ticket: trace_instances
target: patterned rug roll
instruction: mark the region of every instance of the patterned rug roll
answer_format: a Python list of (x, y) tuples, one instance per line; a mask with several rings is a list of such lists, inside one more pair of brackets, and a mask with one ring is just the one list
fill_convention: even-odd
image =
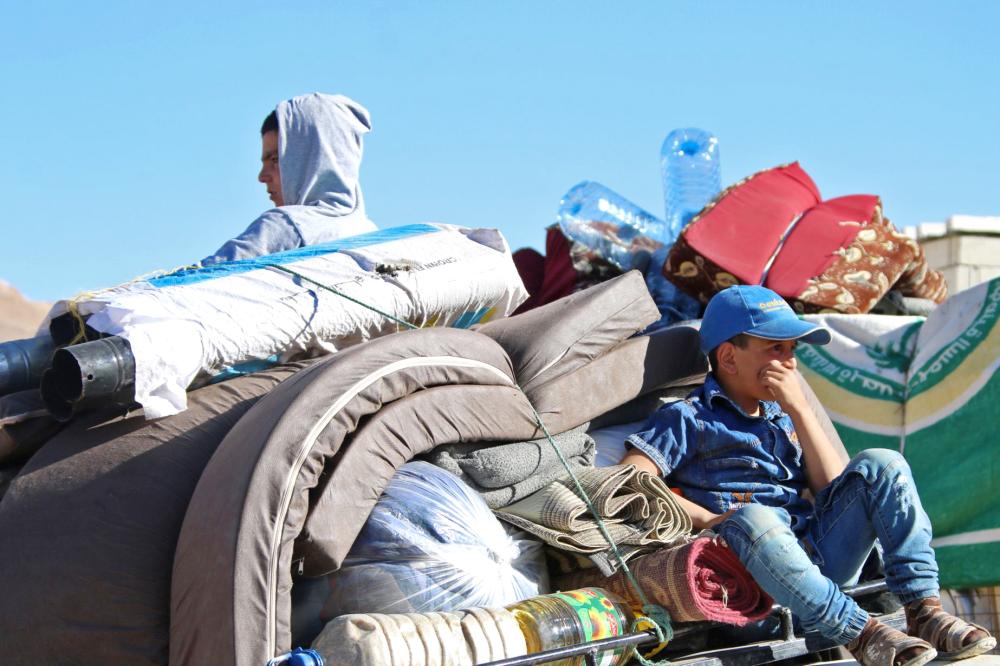
[[(683, 545), (661, 549), (636, 559), (628, 565), (649, 600), (666, 608), (675, 622), (714, 621), (739, 626), (762, 619), (767, 616), (773, 604), (772, 600), (757, 584), (733, 552), (720, 541), (707, 537), (699, 537)], [(558, 577), (554, 581), (558, 589), (576, 589), (589, 586), (603, 587), (621, 596), (637, 611), (641, 609), (641, 601), (621, 570), (607, 579), (596, 569), (586, 569)]]

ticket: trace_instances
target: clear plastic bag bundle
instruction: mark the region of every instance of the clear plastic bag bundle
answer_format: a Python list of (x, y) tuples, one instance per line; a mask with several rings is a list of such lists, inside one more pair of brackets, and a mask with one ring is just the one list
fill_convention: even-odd
[(542, 543), (521, 532), (510, 534), (475, 491), (449, 472), (426, 462), (416, 460), (401, 467), (388, 485), (351, 550), (341, 570), (323, 579), (326, 584), (317, 589), (318, 580), (303, 586), (313, 608), (322, 599), (321, 621), (349, 613), (404, 613), (458, 610), (475, 607), (499, 607), (547, 592), (548, 579)]

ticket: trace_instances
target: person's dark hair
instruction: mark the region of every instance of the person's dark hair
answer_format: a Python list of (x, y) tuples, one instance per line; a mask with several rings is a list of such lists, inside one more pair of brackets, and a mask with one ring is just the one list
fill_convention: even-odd
[(271, 111), (263, 121), (260, 132), (262, 136), (269, 132), (275, 132), (279, 131), (279, 127), (276, 114), (276, 111)]
[[(744, 350), (749, 344), (749, 335), (741, 333), (726, 341), (731, 343)], [(718, 367), (717, 351), (718, 347), (710, 351), (708, 355), (711, 370), (715, 372)]]

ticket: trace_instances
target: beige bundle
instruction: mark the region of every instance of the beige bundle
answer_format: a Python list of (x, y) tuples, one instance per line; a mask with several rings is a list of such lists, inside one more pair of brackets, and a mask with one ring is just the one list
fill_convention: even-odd
[(505, 609), (477, 609), (463, 611), (397, 614), (354, 614), (341, 616), (329, 622), (311, 646), (319, 652), (328, 666), (470, 666), (527, 654), (525, 639), (514, 616)]

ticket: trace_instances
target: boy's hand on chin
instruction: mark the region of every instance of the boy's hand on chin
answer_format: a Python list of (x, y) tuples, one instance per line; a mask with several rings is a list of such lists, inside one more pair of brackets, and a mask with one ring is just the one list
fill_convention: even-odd
[(761, 380), (763, 384), (787, 414), (807, 406), (801, 386), (795, 371), (795, 364), (794, 360), (787, 366), (776, 360), (772, 360), (761, 372)]

